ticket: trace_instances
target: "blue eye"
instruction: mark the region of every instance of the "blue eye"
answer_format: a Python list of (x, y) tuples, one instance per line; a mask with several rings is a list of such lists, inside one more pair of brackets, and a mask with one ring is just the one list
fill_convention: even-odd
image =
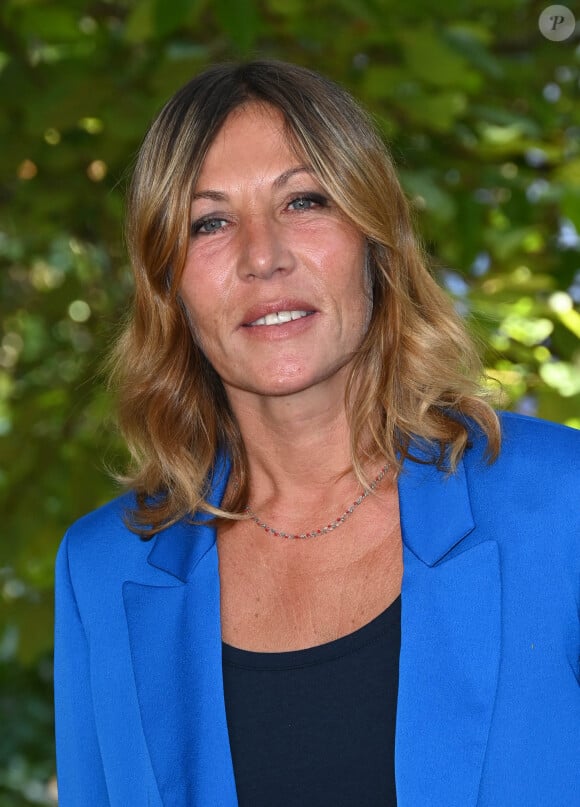
[(196, 221), (192, 224), (191, 231), (192, 235), (200, 234), (205, 235), (209, 235), (218, 231), (227, 224), (226, 219), (216, 218), (207, 218)]
[(327, 200), (324, 196), (312, 193), (300, 196), (291, 201), (288, 208), (298, 211), (308, 210), (314, 207), (323, 207), (327, 205)]

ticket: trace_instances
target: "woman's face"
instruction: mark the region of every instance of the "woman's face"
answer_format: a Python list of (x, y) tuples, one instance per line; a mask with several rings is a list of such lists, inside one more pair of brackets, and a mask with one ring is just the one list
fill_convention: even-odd
[(367, 332), (372, 306), (365, 267), (365, 240), (326, 194), (310, 169), (295, 153), (285, 138), (283, 117), (277, 109), (254, 103), (233, 112), (217, 135), (202, 166), (191, 210), (191, 238), (181, 285), (181, 295), (189, 314), (195, 339), (223, 381), (230, 398), (242, 392), (266, 396), (288, 395), (327, 384), (341, 375)]

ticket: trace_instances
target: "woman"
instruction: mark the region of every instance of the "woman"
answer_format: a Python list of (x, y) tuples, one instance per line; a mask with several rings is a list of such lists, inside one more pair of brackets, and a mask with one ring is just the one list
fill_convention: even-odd
[(578, 483), (580, 436), (571, 429), (506, 414), (500, 421), (478, 390), (480, 364), (450, 303), (428, 274), (412, 233), (407, 206), (385, 149), (366, 117), (344, 91), (315, 73), (280, 62), (216, 66), (191, 81), (168, 102), (144, 139), (129, 196), (128, 237), (136, 284), (134, 308), (114, 356), (120, 423), (134, 458), (129, 493), (80, 520), (67, 534), (58, 556), (55, 672), (60, 803), (66, 805), (252, 805), (450, 807), (570, 805), (580, 791), (580, 732), (578, 591), (580, 506)]

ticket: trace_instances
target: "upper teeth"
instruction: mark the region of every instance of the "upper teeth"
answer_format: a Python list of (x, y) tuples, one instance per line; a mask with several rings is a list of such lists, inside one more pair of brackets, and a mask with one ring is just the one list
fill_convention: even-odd
[(301, 310), (296, 310), (292, 311), (282, 311), (268, 314), (250, 323), (251, 326), (268, 325), (275, 325), (288, 322), (294, 320), (307, 316), (309, 312)]

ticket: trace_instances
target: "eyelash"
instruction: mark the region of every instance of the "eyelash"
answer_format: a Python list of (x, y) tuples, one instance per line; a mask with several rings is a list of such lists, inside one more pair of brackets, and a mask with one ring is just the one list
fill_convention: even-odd
[(199, 219), (192, 223), (191, 228), (191, 235), (194, 236), (199, 234), (206, 235), (211, 235), (221, 229), (221, 227), (209, 231), (203, 232), (201, 231), (204, 226), (213, 222), (226, 222), (226, 219), (215, 217), (210, 216), (205, 218)]
[[(328, 204), (328, 199), (322, 195), (317, 193), (305, 193), (295, 198), (289, 203), (288, 207), (298, 202), (310, 202), (314, 205), (320, 207), (326, 207)], [(311, 209), (310, 207), (305, 209)]]
[[(217, 216), (209, 216), (194, 221), (191, 226), (191, 233), (192, 237), (198, 235), (211, 235), (223, 228), (220, 227), (204, 232), (203, 227), (214, 222), (225, 222), (227, 225), (227, 219), (221, 218)], [(294, 198), (289, 202), (287, 207), (290, 208), (292, 204), (308, 202), (317, 207), (324, 207), (328, 206), (328, 199), (322, 195), (314, 192), (312, 193), (304, 193)], [(293, 208), (297, 212), (312, 209), (310, 206), (306, 208)]]

